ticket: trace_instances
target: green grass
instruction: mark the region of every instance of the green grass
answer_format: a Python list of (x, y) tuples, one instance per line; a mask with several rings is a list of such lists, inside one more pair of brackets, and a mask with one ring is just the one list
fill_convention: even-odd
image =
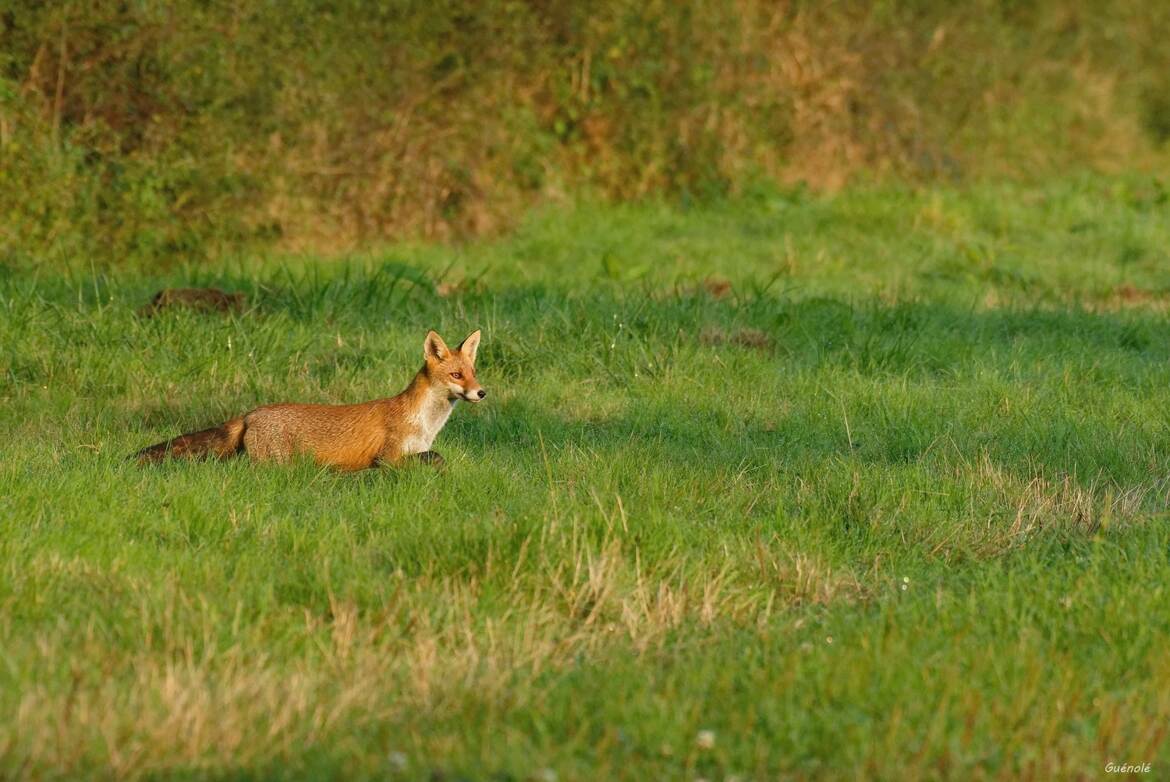
[[(243, 258), (220, 267), (168, 274), (7, 272), (0, 287), (0, 777), (450, 779), (1098, 778), (1108, 762), (1152, 762), (1155, 777), (1170, 770), (1170, 558), (1170, 430), (1169, 215), (1164, 184), (1145, 178), (1081, 178), (1033, 189), (989, 184), (961, 190), (856, 189), (831, 198), (769, 191), (727, 205), (592, 207), (535, 215), (510, 239), (461, 247), (403, 246), (340, 261)], [(421, 362), (422, 337), (432, 326), (453, 341), (482, 326), (478, 378), (492, 392), (486, 404), (458, 409), (436, 443), (449, 468), (339, 474), (307, 464), (182, 463), (142, 469), (124, 458), (139, 447), (272, 401), (358, 401), (398, 392)], [(174, 313), (143, 321), (132, 313), (158, 286), (195, 283), (246, 290), (255, 308), (234, 319)], [(731, 282), (722, 296), (706, 290), (711, 275)]]

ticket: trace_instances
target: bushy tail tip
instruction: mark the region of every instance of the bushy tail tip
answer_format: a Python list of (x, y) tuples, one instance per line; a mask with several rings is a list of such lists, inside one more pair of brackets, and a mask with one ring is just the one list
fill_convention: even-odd
[(142, 464), (162, 461), (168, 457), (179, 458), (202, 458), (207, 457), (226, 458), (239, 452), (243, 446), (244, 423), (242, 418), (236, 418), (220, 426), (187, 434), (147, 447), (128, 457)]

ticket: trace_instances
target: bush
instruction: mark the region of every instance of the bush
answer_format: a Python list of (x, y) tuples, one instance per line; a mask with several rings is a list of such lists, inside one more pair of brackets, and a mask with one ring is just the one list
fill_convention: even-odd
[(988, 175), (1041, 176), (1071, 165), (1139, 167), (1156, 163), (1164, 147), (1170, 11), (1132, 0), (835, 3), (606, 0), (574, 5), (543, 0), (417, 1), (311, 0), (242, 5), (216, 0), (124, 3), (9, 0), (0, 27), (0, 258), (25, 263), (189, 260), (251, 242), (327, 251), (407, 236), (448, 239), (500, 230), (530, 203), (588, 192), (617, 200), (669, 194), (703, 198), (737, 192), (764, 179), (835, 188), (860, 175), (958, 179)]

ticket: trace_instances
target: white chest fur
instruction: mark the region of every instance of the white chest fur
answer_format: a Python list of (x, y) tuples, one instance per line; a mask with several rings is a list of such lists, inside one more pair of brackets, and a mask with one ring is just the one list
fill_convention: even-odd
[(402, 446), (403, 454), (407, 455), (429, 451), (436, 437), (447, 421), (454, 407), (454, 402), (443, 397), (430, 402), (422, 407), (417, 413), (411, 417), (412, 430), (403, 441)]

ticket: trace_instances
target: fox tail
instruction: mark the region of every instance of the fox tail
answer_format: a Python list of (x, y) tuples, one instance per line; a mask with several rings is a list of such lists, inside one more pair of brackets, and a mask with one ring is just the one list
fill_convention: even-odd
[(240, 417), (226, 422), (220, 426), (181, 435), (177, 437), (151, 446), (130, 456), (141, 464), (161, 461), (168, 457), (204, 458), (209, 456), (223, 459), (242, 451), (245, 426), (244, 418)]

